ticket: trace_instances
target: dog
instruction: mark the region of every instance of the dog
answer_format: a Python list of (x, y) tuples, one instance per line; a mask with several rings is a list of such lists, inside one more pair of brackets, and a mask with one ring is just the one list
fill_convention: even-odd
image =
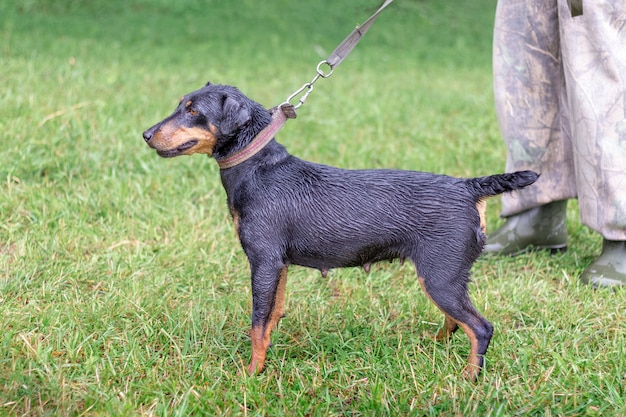
[(539, 175), (531, 170), (474, 178), (459, 178), (423, 172), (385, 169), (349, 170), (308, 162), (291, 155), (274, 139), (273, 118), (271, 112), (247, 97), (233, 86), (209, 84), (184, 96), (172, 114), (143, 133), (144, 141), (163, 158), (198, 153), (214, 156), (220, 166), (220, 174), (237, 235), (250, 263), (252, 288), (252, 353), (247, 371), (251, 376), (263, 370), (272, 331), (283, 316), (287, 271), (290, 264), (319, 269), (324, 277), (331, 268), (364, 267), (368, 272), (371, 264), (378, 261), (409, 258), (415, 266), (419, 282), (429, 298), (445, 315), (444, 325), (435, 337), (439, 340), (448, 339), (460, 326), (470, 339), (470, 352), (464, 375), (474, 381), (481, 371), (494, 328), (474, 307), (467, 293), (471, 267), (482, 251), (485, 240), (485, 201), (488, 197), (523, 188), (535, 182)]

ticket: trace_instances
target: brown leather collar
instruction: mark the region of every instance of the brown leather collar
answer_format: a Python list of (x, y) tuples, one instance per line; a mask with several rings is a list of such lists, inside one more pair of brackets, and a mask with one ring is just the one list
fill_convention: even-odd
[(251, 142), (242, 149), (226, 158), (217, 160), (220, 169), (225, 169), (233, 167), (245, 161), (260, 151), (273, 139), (275, 135), (284, 125), (289, 118), (296, 118), (295, 110), (291, 104), (284, 104), (269, 111), (272, 112), (272, 120), (269, 125), (264, 128)]

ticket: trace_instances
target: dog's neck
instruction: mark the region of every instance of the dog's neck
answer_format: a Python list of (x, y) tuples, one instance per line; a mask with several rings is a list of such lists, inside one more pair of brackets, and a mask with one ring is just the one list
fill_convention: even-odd
[(275, 135), (284, 125), (288, 118), (296, 118), (295, 109), (290, 105), (283, 105), (283, 106), (272, 109), (272, 118), (270, 123), (264, 128), (246, 145), (241, 149), (223, 158), (216, 159), (221, 170), (231, 168), (242, 163), (258, 153), (273, 139)]

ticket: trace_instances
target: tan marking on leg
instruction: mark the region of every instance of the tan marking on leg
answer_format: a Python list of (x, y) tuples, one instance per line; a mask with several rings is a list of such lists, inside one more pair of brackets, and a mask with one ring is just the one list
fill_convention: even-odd
[(458, 322), (459, 325), (463, 330), (469, 338), (471, 347), (469, 356), (468, 357), (468, 364), (465, 368), (463, 372), (465, 378), (469, 380), (476, 380), (481, 369), (480, 358), (478, 354), (478, 340), (474, 332), (468, 325), (464, 323)]
[[(468, 359), (468, 363), (463, 372), (466, 379), (475, 381), (481, 369), (480, 360), (478, 353), (478, 341), (476, 336), (472, 329), (466, 324), (456, 320), (444, 312), (446, 316), (444, 326), (439, 332), (436, 337), (437, 340), (447, 339), (452, 334), (451, 329), (456, 330), (456, 326), (461, 327), (470, 340), (470, 353)], [(443, 311), (435, 301), (431, 297), (426, 289), (423, 278), (418, 277), (418, 280), (428, 297), (441, 311)]]
[(476, 204), (476, 207), (479, 215), (480, 223), (480, 227), (483, 233), (486, 233), (486, 208), (487, 202), (486, 198), (480, 198)]
[(265, 346), (264, 341), (264, 332), (262, 326), (253, 326), (251, 331), (252, 347), (252, 354), (250, 363), (247, 370), (248, 374), (252, 376), (260, 372), (263, 368), (267, 350), (268, 346)]
[(270, 332), (277, 327), (279, 320), (283, 317), (284, 313), (284, 307), (286, 288), (287, 266), (284, 266), (280, 272), (274, 303), (274, 307), (270, 316), (270, 321), (268, 325), (269, 330), (268, 333), (268, 338)]
[(281, 270), (279, 275), (277, 287), (272, 310), (269, 319), (264, 329), (261, 326), (253, 327), (251, 332), (252, 342), (252, 356), (248, 370), (248, 374), (251, 376), (262, 371), (267, 351), (269, 347), (271, 339), (271, 332), (277, 327), (279, 320), (284, 316), (284, 305), (286, 288), (287, 266), (284, 266)]

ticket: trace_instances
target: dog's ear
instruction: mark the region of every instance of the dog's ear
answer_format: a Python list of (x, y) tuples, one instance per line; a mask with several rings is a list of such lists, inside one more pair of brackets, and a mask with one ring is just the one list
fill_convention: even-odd
[(250, 110), (241, 103), (234, 99), (228, 96), (225, 96), (222, 111), (222, 120), (220, 126), (221, 133), (225, 135), (233, 135), (242, 127), (250, 121), (251, 117)]
[(211, 82), (209, 81), (205, 84), (205, 88), (206, 86), (210, 86), (211, 84)]

